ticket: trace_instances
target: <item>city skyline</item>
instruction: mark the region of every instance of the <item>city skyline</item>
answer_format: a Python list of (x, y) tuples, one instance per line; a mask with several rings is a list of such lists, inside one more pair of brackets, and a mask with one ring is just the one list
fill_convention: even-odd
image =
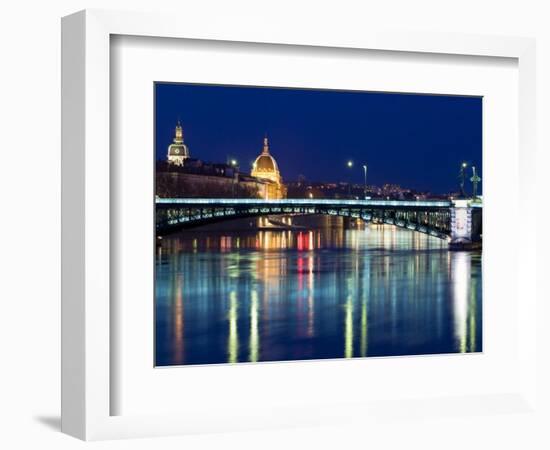
[[(178, 120), (182, 122), (185, 141), (193, 158), (219, 163), (237, 160), (241, 171), (247, 173), (261, 148), (263, 138), (267, 134), (285, 182), (295, 181), (301, 176), (312, 182), (341, 182), (364, 183), (363, 165), (368, 164), (368, 185), (398, 184), (410, 189), (440, 193), (457, 191), (460, 162), (465, 161), (482, 173), (481, 149), (482, 99), (477, 97), (467, 97), (345, 91), (157, 83), (155, 87), (156, 160), (166, 160), (166, 149), (173, 139), (175, 126)], [(353, 161), (353, 167), (348, 167), (348, 161)]]

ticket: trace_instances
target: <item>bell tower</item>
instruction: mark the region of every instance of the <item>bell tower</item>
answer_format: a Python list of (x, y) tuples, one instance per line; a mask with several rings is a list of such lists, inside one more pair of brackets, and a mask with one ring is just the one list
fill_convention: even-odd
[(184, 143), (183, 130), (182, 126), (179, 120), (178, 120), (176, 125), (174, 134), (173, 143), (169, 145), (168, 150), (167, 159), (169, 163), (179, 166), (183, 166), (185, 159), (189, 158), (190, 156), (189, 150), (186, 144)]

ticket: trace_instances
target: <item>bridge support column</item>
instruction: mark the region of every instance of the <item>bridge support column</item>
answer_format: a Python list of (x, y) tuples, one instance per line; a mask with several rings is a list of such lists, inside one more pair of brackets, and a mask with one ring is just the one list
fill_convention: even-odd
[(451, 215), (450, 219), (451, 223), (451, 239), (449, 245), (450, 250), (472, 250), (481, 248), (481, 218), (480, 211), (474, 211), (479, 208), (472, 208), (470, 200), (454, 200), (450, 211)]

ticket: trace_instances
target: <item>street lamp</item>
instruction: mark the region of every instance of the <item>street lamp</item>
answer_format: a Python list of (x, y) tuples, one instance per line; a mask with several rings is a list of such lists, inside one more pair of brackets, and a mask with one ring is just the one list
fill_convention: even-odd
[(231, 159), (229, 163), (230, 163), (230, 165), (233, 169), (233, 173), (232, 192), (232, 196), (234, 199), (235, 195), (235, 186), (238, 176), (237, 167), (238, 169), (238, 161), (235, 159)]
[(367, 196), (367, 164), (365, 164), (363, 165), (364, 173), (364, 197), (366, 200)]
[[(347, 162), (347, 166), (349, 169), (353, 168), (353, 162), (352, 160), (348, 160)], [(351, 192), (351, 182), (348, 183), (349, 189), (349, 195), (350, 199), (352, 197)]]
[(465, 183), (466, 169), (468, 164), (466, 162), (462, 162), (459, 175), (460, 181), (460, 194), (462, 198), (466, 198), (466, 195), (464, 187)]

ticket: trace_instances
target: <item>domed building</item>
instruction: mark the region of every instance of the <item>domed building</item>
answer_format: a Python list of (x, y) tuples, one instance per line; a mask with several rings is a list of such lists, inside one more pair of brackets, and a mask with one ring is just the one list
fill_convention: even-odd
[(184, 143), (182, 126), (179, 120), (178, 121), (175, 130), (175, 135), (173, 141), (173, 143), (168, 146), (168, 153), (167, 158), (169, 163), (179, 166), (183, 166), (184, 160), (190, 157), (189, 149), (185, 143)]
[(278, 199), (286, 197), (286, 191), (285, 187), (282, 183), (282, 178), (277, 165), (276, 161), (269, 151), (269, 145), (268, 138), (264, 136), (264, 143), (262, 153), (258, 156), (253, 164), (251, 175), (252, 176), (269, 182), (265, 191), (265, 199)]

